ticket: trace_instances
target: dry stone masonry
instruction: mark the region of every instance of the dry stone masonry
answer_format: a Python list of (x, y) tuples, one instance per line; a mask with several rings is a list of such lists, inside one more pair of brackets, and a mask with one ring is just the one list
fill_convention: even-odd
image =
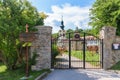
[(100, 32), (100, 37), (103, 38), (103, 69), (108, 69), (109, 68), (119, 61), (120, 61), (120, 50), (113, 50), (112, 48), (112, 44), (115, 43), (120, 43), (120, 37), (116, 36), (116, 28), (112, 27), (103, 27), (101, 31)]
[[(32, 43), (31, 49), (30, 53), (31, 51), (31, 57), (35, 52), (38, 55), (36, 59), (36, 64), (32, 66), (32, 70), (39, 70), (49, 68), (50, 70), (51, 66), (51, 41), (52, 27), (48, 26), (36, 26), (36, 27), (38, 30), (36, 34), (37, 39)], [(103, 27), (100, 32), (100, 38), (103, 39), (103, 69), (107, 69), (109, 68), (119, 61), (120, 61), (120, 50), (113, 50), (112, 48), (112, 44), (115, 43), (120, 43), (120, 37), (118, 36), (116, 36), (116, 28), (112, 27)]]
[(37, 39), (32, 43), (31, 52), (32, 56), (34, 52), (35, 53), (38, 55), (36, 59), (36, 64), (32, 66), (32, 70), (38, 70), (42, 69), (51, 68), (51, 39), (52, 27), (48, 26), (37, 26), (35, 27), (39, 30), (38, 31), (36, 34)]

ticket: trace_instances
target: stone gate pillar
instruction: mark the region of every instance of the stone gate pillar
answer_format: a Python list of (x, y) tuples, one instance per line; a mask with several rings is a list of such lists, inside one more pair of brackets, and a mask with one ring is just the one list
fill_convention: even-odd
[(113, 59), (114, 57), (113, 58), (114, 52), (112, 49), (112, 43), (115, 42), (116, 36), (116, 28), (112, 27), (103, 27), (101, 31), (100, 30), (100, 35), (102, 39), (103, 37), (103, 69), (108, 69), (109, 68), (115, 63)]
[(31, 52), (32, 56), (35, 52), (37, 54), (36, 63), (36, 64), (32, 66), (32, 70), (37, 70), (44, 69), (49, 68), (47, 69), (51, 68), (51, 41), (52, 27), (48, 26), (36, 26), (36, 27), (38, 30), (36, 34), (37, 39), (32, 43)]

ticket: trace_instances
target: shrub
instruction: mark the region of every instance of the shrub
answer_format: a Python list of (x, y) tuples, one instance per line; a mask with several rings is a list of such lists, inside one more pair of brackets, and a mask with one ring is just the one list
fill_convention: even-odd
[(60, 53), (56, 45), (52, 45), (52, 58), (55, 59), (55, 58), (59, 53), (60, 55)]

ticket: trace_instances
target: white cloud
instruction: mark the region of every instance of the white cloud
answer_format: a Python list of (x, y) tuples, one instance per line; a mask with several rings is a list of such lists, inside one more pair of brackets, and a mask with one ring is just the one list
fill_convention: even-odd
[(65, 4), (61, 6), (57, 6), (55, 5), (51, 7), (52, 11), (52, 13), (45, 13), (50, 16), (45, 20), (45, 25), (48, 25), (53, 27), (53, 33), (58, 32), (58, 30), (60, 30), (59, 26), (60, 26), (61, 17), (63, 14), (64, 26), (65, 24), (65, 29), (74, 29), (78, 26), (80, 28), (85, 29), (90, 27), (88, 27), (89, 17), (89, 9), (92, 7), (88, 6), (86, 7), (72, 6), (69, 4)]

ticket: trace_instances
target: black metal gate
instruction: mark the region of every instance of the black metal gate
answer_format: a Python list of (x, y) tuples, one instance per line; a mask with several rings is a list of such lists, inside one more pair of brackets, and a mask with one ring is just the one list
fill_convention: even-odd
[(103, 40), (98, 38), (99, 37), (94, 36), (90, 34), (84, 33), (75, 32), (73, 33), (68, 33), (65, 35), (61, 35), (52, 37), (51, 44), (52, 49), (51, 52), (52, 53), (51, 56), (51, 68), (67, 69), (76, 68), (80, 69), (81, 68), (86, 69), (84, 68), (89, 68), (93, 69), (97, 68), (98, 69), (103, 67)]

